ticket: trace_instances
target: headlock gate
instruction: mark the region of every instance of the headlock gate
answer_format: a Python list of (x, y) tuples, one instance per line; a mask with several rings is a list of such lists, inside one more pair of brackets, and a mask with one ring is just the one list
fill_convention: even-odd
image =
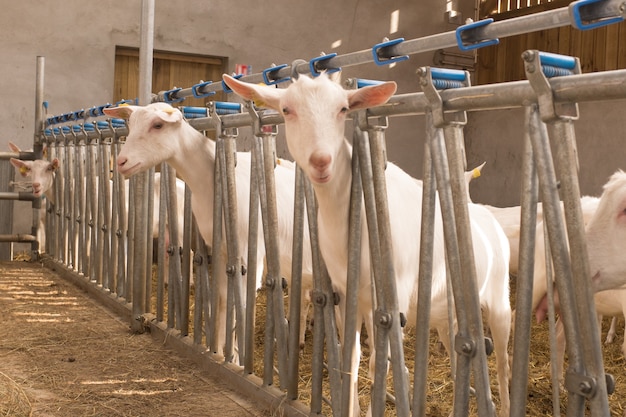
[[(373, 275), (375, 335), (368, 335), (377, 355), (370, 402), (372, 415), (382, 416), (391, 397), (394, 415), (425, 416), (429, 346), (432, 263), (436, 212), (441, 214), (449, 281), (455, 357), (453, 416), (468, 415), (472, 382), (478, 416), (496, 415), (490, 387), (476, 273), (469, 214), (463, 134), (467, 111), (520, 107), (526, 108), (519, 267), (517, 282), (510, 407), (499, 404), (505, 415), (522, 416), (526, 411), (537, 201), (541, 200), (569, 354), (567, 415), (583, 415), (587, 406), (593, 416), (609, 416), (608, 392), (612, 389), (611, 377), (605, 376), (589, 274), (590, 269), (580, 203), (574, 122), (578, 115), (577, 102), (626, 98), (626, 70), (581, 74), (577, 59), (529, 50), (522, 57), (528, 81), (472, 86), (467, 72), (424, 67), (416, 71), (420, 92), (395, 95), (384, 105), (353, 113), (354, 129), (347, 289), (342, 295), (335, 292), (318, 247), (315, 191), (301, 170), (275, 157), (277, 126), (285, 121), (278, 112), (261, 110), (251, 102), (241, 104), (210, 102), (206, 108), (178, 107), (190, 125), (198, 131), (215, 131), (214, 154), (209, 164), (213, 182), (194, 192), (212, 193), (212, 241), (204, 242), (194, 221), (203, 207), (192, 207), (189, 184), (182, 194), (177, 191), (176, 172), (165, 163), (146, 174), (133, 175), (127, 185), (117, 169), (119, 153), (133, 127), (118, 117), (105, 117), (105, 111), (125, 107), (108, 104), (48, 118), (43, 117), (43, 58), (38, 58), (36, 158), (45, 144), (50, 159), (58, 158), (60, 165), (54, 184), (55, 202), (48, 201), (44, 263), (62, 270), (125, 311), (135, 330), (149, 329), (196, 358), (199, 363), (228, 378), (268, 407), (281, 408), (287, 415), (355, 415), (355, 394), (350, 373), (358, 318), (356, 293), (361, 255), (361, 223), (366, 220)], [(385, 182), (385, 130), (389, 116), (424, 115), (428, 124), (424, 138), (418, 309), (410, 312), (416, 330), (415, 367), (406, 373), (402, 333), (403, 316), (398, 309)], [(314, 77), (348, 66), (374, 62), (379, 66), (404, 61), (409, 55), (454, 46), (467, 51), (497, 42), (497, 38), (571, 24), (583, 31), (622, 20), (626, 12), (622, 1), (579, 0), (568, 7), (493, 23), (488, 20), (467, 24), (456, 31), (412, 40), (386, 40), (369, 50), (342, 55), (331, 54), (278, 66), (239, 79), (250, 83), (279, 84), (309, 73)], [(294, 170), (293, 235), (288, 309), (285, 313), (281, 262), (285, 243), (279, 243), (276, 168), (281, 163)], [(310, 293), (314, 313), (310, 400), (300, 403), (300, 311)], [(176, 103), (188, 96), (209, 98), (215, 91), (233, 92), (222, 80), (156, 93), (152, 102)], [(235, 167), (249, 162), (236, 152), (238, 128), (250, 127), (255, 137), (250, 157), (249, 194), (242, 202)], [(266, 311), (262, 360), (255, 353), (256, 301), (263, 264), (267, 265), (265, 278)], [(247, 204), (249, 239), (243, 243), (239, 238), (241, 204)], [(303, 291), (302, 265), (311, 256), (313, 291)], [(357, 89), (379, 82), (353, 79), (346, 82), (346, 88)], [(153, 236), (158, 236), (156, 280), (152, 280)], [(387, 392), (387, 369), (391, 365), (393, 396)], [(336, 318), (336, 303), (344, 304), (345, 317)], [(558, 383), (555, 379), (555, 411), (559, 412)], [(184, 222), (178, 223), (179, 207), (184, 207)]]

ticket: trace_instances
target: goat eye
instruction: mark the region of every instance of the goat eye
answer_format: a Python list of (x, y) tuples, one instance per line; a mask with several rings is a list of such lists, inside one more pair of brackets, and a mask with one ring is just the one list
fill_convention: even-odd
[(290, 113), (290, 112), (289, 108), (285, 107), (282, 109), (282, 113), (285, 115), (289, 115)]
[(348, 113), (349, 109), (347, 106), (345, 106), (341, 108), (340, 113), (340, 114), (344, 114), (344, 115)]
[(153, 128), (158, 130), (162, 128), (163, 127), (163, 123), (155, 123), (153, 126)]

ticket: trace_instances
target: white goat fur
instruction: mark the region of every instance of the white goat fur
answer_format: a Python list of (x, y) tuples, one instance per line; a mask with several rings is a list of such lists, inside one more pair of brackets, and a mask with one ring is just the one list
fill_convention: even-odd
[[(117, 159), (119, 172), (127, 177), (146, 170), (162, 162), (167, 162), (188, 185), (192, 192), (192, 208), (201, 234), (208, 246), (212, 244), (213, 220), (215, 143), (187, 123), (179, 110), (164, 103), (155, 103), (147, 106), (124, 106), (104, 109), (106, 115), (129, 119), (129, 133)], [(275, 169), (281, 275), (291, 284), (291, 270), (293, 235), (293, 217), (295, 174), (293, 163), (282, 160)], [(257, 265), (247, 265), (248, 251), (249, 196), (251, 155), (246, 152), (238, 152), (236, 168), (238, 235), (242, 265), (256, 269), (258, 289), (262, 277), (265, 252), (263, 236), (259, 227)], [(213, 271), (218, 280), (217, 288), (220, 292), (217, 310), (217, 323), (218, 329), (217, 354), (222, 356), (225, 337), (227, 281), (225, 268), (227, 263), (226, 244), (222, 245), (220, 268)], [(305, 225), (305, 240), (302, 287), (305, 301), (312, 284), (312, 262), (308, 240), (308, 231)], [(300, 344), (304, 344), (304, 322), (306, 318), (306, 308), (302, 308), (300, 332)]]
[[(27, 161), (14, 158), (10, 158), (10, 163), (17, 169), (21, 176), (25, 178), (30, 177), (32, 180), (32, 192), (35, 197), (40, 197), (44, 196), (52, 203), (54, 203), (54, 195), (52, 188), (54, 181), (54, 175), (59, 166), (59, 160), (56, 158), (50, 161), (42, 159)], [(45, 249), (45, 222), (46, 216), (45, 203), (39, 211), (39, 218), (37, 234), (37, 239), (39, 242), (41, 252)], [(9, 141), (9, 148), (14, 152), (21, 152), (21, 148)]]
[[(60, 165), (59, 161), (56, 157), (50, 161), (43, 159), (31, 160), (23, 160), (11, 158), (10, 161), (18, 170), (23, 177), (30, 177), (32, 181), (32, 188), (34, 197), (41, 197), (43, 194), (53, 205), (55, 201), (53, 189), (55, 174)], [(178, 244), (182, 246), (184, 219), (184, 199), (185, 185), (183, 181), (177, 178), (176, 183), (178, 231)], [(160, 177), (160, 173), (154, 173), (154, 196), (153, 215), (152, 234), (153, 238), (158, 238), (159, 231)], [(45, 227), (46, 211), (44, 206), (40, 211), (38, 231), (38, 238), (41, 252), (45, 247)], [(20, 148), (11, 142), (9, 144), (10, 149), (15, 152), (21, 152)], [(129, 194), (125, 193), (126, 200), (125, 203), (128, 211), (128, 200)], [(165, 282), (167, 282), (168, 276), (168, 268), (166, 264), (165, 271), (166, 271)], [(125, 183), (126, 190), (129, 188), (128, 179)], [(166, 240), (170, 240), (169, 239), (166, 228)], [(193, 283), (193, 276), (190, 281)], [(166, 241), (166, 246), (170, 243)]]
[[(323, 74), (315, 80), (302, 76), (286, 89), (278, 89), (241, 82), (225, 75), (223, 79), (232, 90), (244, 98), (278, 111), (284, 116), (287, 142), (291, 154), (313, 184), (319, 206), (318, 216), (320, 248), (335, 290), (340, 294), (340, 300), (345, 300), (347, 267), (349, 199), (351, 183), (351, 147), (344, 137), (346, 114), (350, 111), (384, 104), (396, 89), (395, 83), (389, 82), (357, 90), (346, 90)], [(507, 349), (511, 318), (508, 281), (508, 247), (505, 236), (493, 216), (483, 207), (470, 205), (471, 223), (481, 304), (488, 317), (495, 344), (502, 415), (508, 415), (510, 407), (508, 389), (509, 367)], [(420, 216), (422, 191), (421, 184), (392, 163), (388, 163), (385, 173), (390, 215), (393, 253), (399, 308), (409, 320), (409, 325), (415, 325), (419, 257)], [(447, 314), (445, 261), (441, 218), (438, 214), (436, 221), (431, 323), (443, 336), (442, 340), (447, 344)], [(364, 220), (359, 291), (359, 317), (365, 320), (368, 334), (373, 334), (373, 326), (368, 239)], [(357, 333), (351, 375), (356, 379), (360, 354), (359, 335)], [(339, 330), (343, 336), (342, 319), (346, 308), (340, 301)], [(370, 373), (374, 368), (370, 362)]]

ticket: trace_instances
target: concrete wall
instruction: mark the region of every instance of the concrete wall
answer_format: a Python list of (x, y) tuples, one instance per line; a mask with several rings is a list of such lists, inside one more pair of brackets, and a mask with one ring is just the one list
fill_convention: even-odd
[[(290, 63), (297, 58), (310, 59), (324, 52), (341, 54), (368, 49), (386, 37), (411, 39), (456, 29), (444, 17), (447, 2), (440, 0), (383, 2), (372, 0), (298, 2), (277, 0), (268, 5), (252, 0), (233, 2), (209, 2), (202, 0), (156, 1), (155, 49), (227, 57), (231, 71), (237, 63), (249, 64), (256, 73), (274, 64)], [(50, 104), (50, 113), (58, 114), (102, 104), (112, 101), (115, 45), (139, 47), (141, 0), (102, 0), (88, 3), (78, 0), (23, 0), (18, 7), (6, 7), (0, 15), (0, 49), (3, 53), (2, 65), (0, 115), (0, 149), (6, 149), (9, 139), (28, 149), (33, 140), (36, 55), (45, 56), (45, 98)], [(488, 161), (483, 177), (472, 188), (475, 200), (499, 205), (518, 204), (520, 126), (523, 113), (517, 109), (494, 112), (470, 113), (466, 133), (469, 165)], [(608, 175), (618, 167), (624, 167), (619, 139), (625, 122), (618, 116), (625, 103), (598, 103), (584, 105), (579, 129), (583, 192), (597, 195)], [(388, 132), (389, 157), (415, 176), (420, 176), (424, 126), (422, 116), (392, 118)], [(392, 67), (379, 67), (369, 64), (345, 68), (344, 76), (397, 80), (400, 93), (416, 91), (415, 69), (433, 63), (433, 52), (427, 52)], [(29, 230), (30, 219), (20, 219), (24, 210), (20, 210), (15, 225), (16, 232)], [(398, 30), (390, 34), (390, 17), (395, 10), (399, 12)], [(463, 19), (474, 16), (472, 4), (462, 6)], [(243, 142), (250, 133), (242, 130)], [(283, 145), (279, 151), (286, 153)]]

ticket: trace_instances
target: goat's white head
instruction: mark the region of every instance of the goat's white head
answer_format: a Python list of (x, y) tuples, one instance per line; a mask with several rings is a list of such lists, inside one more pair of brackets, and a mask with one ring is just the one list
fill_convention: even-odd
[(223, 76), (225, 83), (236, 93), (245, 99), (254, 101), (257, 106), (275, 109), (284, 116), (287, 144), (291, 154), (313, 183), (320, 185), (328, 182), (333, 178), (336, 155), (343, 145), (346, 115), (351, 111), (380, 105), (385, 103), (396, 91), (396, 82), (389, 82), (356, 90), (345, 90), (338, 83), (331, 81), (325, 73), (314, 79), (302, 75), (286, 89), (282, 89), (243, 82), (227, 75)]
[(173, 157), (176, 151), (176, 144), (179, 139), (177, 129), (183, 121), (183, 117), (180, 111), (165, 103), (154, 103), (144, 107), (128, 105), (103, 109), (105, 114), (112, 117), (127, 119), (129, 131), (124, 145), (117, 158), (117, 168), (120, 173), (127, 177), (146, 170)]
[[(22, 177), (30, 177), (32, 181), (32, 189), (34, 197), (40, 197), (53, 186), (55, 173), (59, 166), (59, 161), (56, 157), (50, 161), (42, 159), (34, 160), (22, 160), (11, 157), (10, 161), (13, 166), (17, 168)], [(15, 152), (21, 152), (21, 149), (16, 145), (9, 141), (9, 147)]]
[(594, 290), (599, 291), (626, 285), (626, 258), (624, 254), (626, 250), (626, 173), (620, 170), (613, 174), (606, 184), (597, 209), (586, 230), (590, 267)]

